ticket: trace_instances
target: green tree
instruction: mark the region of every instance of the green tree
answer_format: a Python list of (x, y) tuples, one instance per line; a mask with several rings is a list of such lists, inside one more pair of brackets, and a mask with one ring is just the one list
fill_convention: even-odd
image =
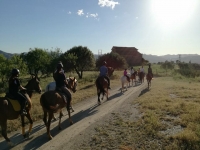
[(120, 56), (118, 53), (112, 52), (110, 53), (108, 53), (101, 56), (96, 60), (96, 67), (99, 68), (101, 67), (99, 66), (102, 66), (103, 61), (106, 61), (108, 66), (112, 67), (116, 69), (123, 69), (128, 67), (127, 61), (126, 61), (124, 57)]
[(38, 76), (38, 72), (41, 71), (46, 71), (47, 69), (46, 67), (49, 63), (50, 65), (50, 57), (47, 51), (48, 50), (44, 50), (40, 48), (36, 48), (34, 49), (30, 49), (30, 50), (27, 54), (23, 53), (22, 52), (21, 56), (27, 65), (29, 72), (29, 74), (33, 74), (33, 73), (37, 76)]
[(68, 71), (75, 70), (80, 80), (83, 76), (83, 72), (89, 70), (95, 66), (95, 62), (93, 52), (92, 54), (91, 50), (86, 47), (80, 46), (75, 46), (66, 52), (61, 56), (63, 64), (64, 64), (64, 70)]

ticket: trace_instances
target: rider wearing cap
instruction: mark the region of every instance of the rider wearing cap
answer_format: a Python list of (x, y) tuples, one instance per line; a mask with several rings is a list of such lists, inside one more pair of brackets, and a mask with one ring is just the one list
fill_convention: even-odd
[(105, 66), (107, 65), (106, 61), (104, 61), (102, 66), (100, 68), (100, 76), (105, 77), (107, 79), (108, 83), (108, 89), (112, 89), (110, 87), (110, 80), (108, 76), (108, 68)]
[(56, 89), (57, 89), (64, 93), (67, 97), (67, 110), (68, 110), (70, 105), (71, 99), (71, 94), (67, 87), (68, 83), (65, 75), (62, 68), (63, 68), (63, 65), (60, 61), (57, 65), (57, 69), (54, 73), (53, 77), (56, 83)]
[(10, 78), (9, 79), (9, 94), (10, 94), (15, 98), (13, 99), (17, 99), (19, 102), (21, 106), (20, 114), (22, 115), (26, 115), (27, 113), (25, 109), (27, 98), (18, 91), (21, 90), (26, 90), (20, 83), (19, 79), (18, 78), (20, 72), (19, 70), (15, 68), (16, 69), (12, 69)]

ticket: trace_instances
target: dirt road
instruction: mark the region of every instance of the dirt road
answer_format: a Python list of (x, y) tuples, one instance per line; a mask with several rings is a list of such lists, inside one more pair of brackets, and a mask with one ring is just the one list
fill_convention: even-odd
[[(109, 101), (103, 100), (101, 106), (97, 105), (97, 96), (91, 98), (83, 101), (75, 105), (74, 106), (75, 111), (72, 115), (72, 119), (75, 123), (71, 126), (69, 125), (68, 116), (66, 115), (62, 118), (62, 130), (58, 130), (58, 121), (52, 122), (51, 127), (51, 132), (53, 139), (49, 141), (46, 134), (46, 128), (42, 121), (34, 123), (32, 133), (29, 138), (23, 139), (21, 135), (21, 131), (18, 131), (9, 135), (10, 139), (17, 145), (11, 149), (14, 150), (23, 150), (21, 149), (30, 150), (40, 149), (43, 150), (55, 149), (62, 150), (60, 149), (70, 150), (77, 149), (77, 143), (79, 143), (90, 136), (89, 132), (93, 130), (95, 126), (104, 121), (105, 118), (109, 116), (112, 112), (117, 110), (121, 111), (120, 108), (127, 109), (125, 108), (130, 107), (129, 101), (132, 100), (140, 95), (142, 91), (144, 91), (147, 87), (147, 83), (142, 84), (134, 87), (129, 87), (127, 91), (122, 94), (119, 87), (110, 90), (109, 97)], [(3, 150), (9, 149), (6, 143), (1, 137), (0, 145), (0, 149)]]

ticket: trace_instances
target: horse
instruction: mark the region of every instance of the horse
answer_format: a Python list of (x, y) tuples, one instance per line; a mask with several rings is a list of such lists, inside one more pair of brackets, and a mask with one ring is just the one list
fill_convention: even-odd
[[(67, 79), (69, 86), (68, 88), (74, 93), (76, 92), (77, 84), (77, 79), (74, 77), (71, 77), (67, 78)], [(51, 82), (46, 86), (45, 91), (52, 91), (56, 90), (56, 82)], [(74, 110), (72, 106), (69, 107), (73, 110), (71, 111), (74, 112)], [(53, 115), (53, 119), (56, 120), (56, 118), (54, 114)], [(73, 83), (74, 81), (74, 85), (73, 87)]]
[(113, 75), (114, 69), (113, 67), (107, 67), (108, 69), (108, 75), (109, 77)]
[[(108, 82), (106, 78), (104, 77), (98, 76), (95, 82), (95, 83), (97, 90), (98, 102), (99, 106), (101, 104), (100, 99), (101, 94), (102, 94), (102, 98), (101, 99), (103, 100), (105, 94), (108, 101)], [(113, 75), (114, 69), (113, 67), (107, 67), (108, 71), (108, 77), (111, 77)]]
[[(65, 99), (63, 96), (61, 92), (54, 90), (52, 91), (47, 91), (42, 94), (40, 98), (40, 103), (42, 107), (44, 116), (43, 117), (44, 125), (45, 123), (47, 130), (47, 134), (50, 141), (53, 138), (50, 133), (50, 129), (51, 121), (53, 117), (53, 114), (59, 112), (59, 122), (58, 126), (61, 131), (61, 118), (63, 114), (62, 115), (62, 110), (64, 107), (68, 107), (67, 108), (69, 119), (70, 125), (74, 124), (71, 118), (70, 107), (71, 103), (72, 102), (67, 100), (67, 96)], [(77, 85), (75, 81), (76, 81), (75, 76), (74, 78), (70, 78), (70, 81), (72, 82), (68, 82), (69, 86), (69, 90), (70, 89), (74, 92), (76, 92), (76, 85)], [(47, 114), (48, 116), (48, 121), (47, 118)]]
[[(21, 116), (22, 134), (24, 138), (29, 137), (30, 133), (32, 129), (33, 122), (30, 112), (32, 105), (31, 99), (33, 91), (36, 91), (41, 94), (41, 88), (39, 82), (39, 80), (35, 77), (32, 76), (32, 77), (28, 82), (26, 86), (25, 85), (26, 90), (20, 91), (20, 92), (26, 96), (27, 100), (28, 100), (25, 108), (27, 113), (26, 115), (20, 115), (20, 112), (21, 108), (20, 103), (16, 100), (14, 100), (12, 96), (8, 93), (4, 96), (6, 97), (0, 97), (0, 119), (1, 133), (4, 138), (10, 147), (15, 146), (7, 136), (7, 120), (13, 120), (19, 118), (19, 116)], [(27, 135), (25, 132), (25, 125), (24, 116), (26, 116), (29, 121), (30, 125), (29, 124), (29, 129)]]
[(108, 101), (108, 83), (107, 79), (102, 76), (100, 76), (96, 79), (95, 83), (97, 88), (98, 102), (99, 106), (101, 104), (100, 100), (100, 96), (102, 93), (102, 97), (101, 100), (103, 100), (105, 94)]
[(133, 79), (135, 82), (135, 86), (136, 84), (136, 80), (137, 72), (135, 71), (134, 73), (130, 74), (129, 73), (127, 74), (130, 78), (132, 82), (132, 87), (133, 85)]
[(148, 73), (146, 76), (147, 81), (148, 85), (148, 89), (149, 89), (151, 85), (152, 75)]
[(143, 72), (138, 72), (139, 82), (142, 83), (144, 82), (145, 73)]
[[(130, 83), (127, 78), (126, 76), (123, 76), (120, 78), (122, 86), (121, 88), (121, 92), (125, 91), (124, 90), (124, 88), (126, 88), (127, 91), (128, 84), (130, 88)], [(130, 72), (129, 74), (128, 72), (127, 75), (130, 79), (131, 75)], [(124, 86), (125, 84), (125, 87)]]

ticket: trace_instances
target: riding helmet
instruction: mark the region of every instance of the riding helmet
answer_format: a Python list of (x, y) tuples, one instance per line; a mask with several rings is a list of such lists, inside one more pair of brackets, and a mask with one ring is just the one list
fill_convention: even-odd
[(57, 69), (59, 69), (63, 68), (63, 64), (62, 63), (58, 63), (57, 65)]
[(11, 74), (14, 75), (19, 75), (19, 73), (20, 73), (18, 69), (14, 68), (13, 70), (12, 68)]

